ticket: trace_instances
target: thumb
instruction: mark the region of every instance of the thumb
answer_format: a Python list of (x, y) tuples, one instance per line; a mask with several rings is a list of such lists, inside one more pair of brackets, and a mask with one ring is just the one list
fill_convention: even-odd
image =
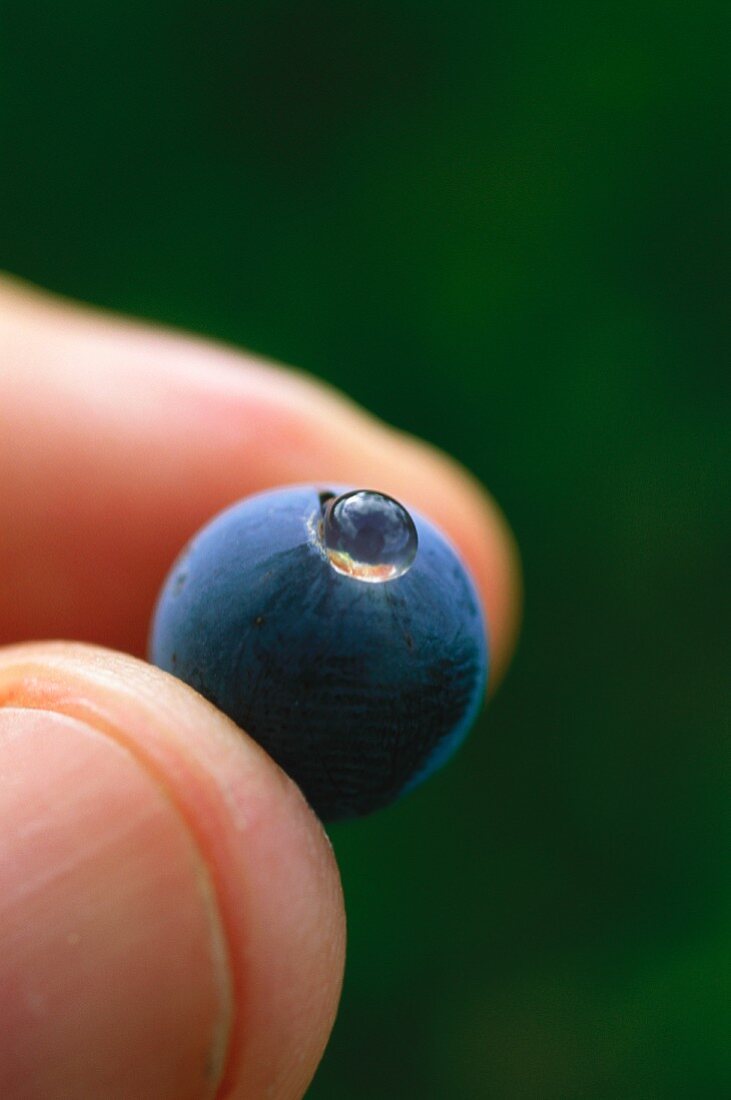
[(300, 1097), (308, 1085), (330, 1032), (340, 988), (344, 935), (341, 894), (333, 858), (322, 829), (297, 790), (263, 751), (185, 685), (134, 659), (86, 646), (55, 643), (0, 649), (0, 1095), (7, 1100), (53, 1097), (218, 1098)]

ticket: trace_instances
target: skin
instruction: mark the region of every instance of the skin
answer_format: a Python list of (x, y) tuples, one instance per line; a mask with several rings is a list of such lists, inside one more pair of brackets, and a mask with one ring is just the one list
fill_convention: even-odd
[(288, 1100), (304, 1095), (330, 1034), (340, 992), (346, 934), (339, 877), (325, 833), (296, 788), (259, 747), (188, 687), (142, 661), (152, 602), (172, 561), (186, 540), (216, 511), (250, 492), (290, 482), (340, 482), (379, 488), (430, 515), (451, 537), (474, 574), (490, 626), (494, 687), (510, 660), (519, 616), (519, 574), (513, 538), (492, 499), (453, 460), (373, 419), (342, 396), (305, 376), (219, 345), (91, 311), (6, 278), (0, 284), (0, 944), (0, 1095), (7, 1100), (38, 1097), (233, 1098)]

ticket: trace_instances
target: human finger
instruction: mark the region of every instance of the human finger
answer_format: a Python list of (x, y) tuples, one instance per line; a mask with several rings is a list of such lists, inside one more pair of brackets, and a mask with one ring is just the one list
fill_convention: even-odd
[(151, 608), (166, 570), (189, 537), (217, 510), (252, 492), (289, 482), (338, 482), (384, 490), (433, 518), (456, 544), (475, 577), (484, 604), (491, 637), (491, 681), (494, 686), (510, 658), (519, 618), (519, 569), (514, 543), (503, 517), (490, 497), (461, 467), (436, 450), (377, 421), (335, 391), (301, 374), (210, 342), (102, 314), (6, 281), (0, 288), (0, 497), (3, 513), (0, 541), (0, 641), (55, 636), (94, 641), (138, 654), (143, 654)]
[(0, 1095), (8, 1100), (56, 1096), (188, 1100), (212, 1097), (290, 1100), (303, 1095), (329, 1035), (340, 991), (344, 944), (344, 919), (338, 875), (325, 833), (295, 786), (256, 744), (187, 686), (137, 659), (88, 646), (57, 643), (19, 646), (0, 650), (0, 1007)]

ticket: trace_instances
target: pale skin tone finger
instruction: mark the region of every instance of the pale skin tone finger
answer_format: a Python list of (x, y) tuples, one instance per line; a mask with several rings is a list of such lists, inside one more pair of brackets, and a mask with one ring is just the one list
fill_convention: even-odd
[(298, 374), (214, 344), (93, 312), (8, 281), (0, 285), (0, 490), (4, 519), (0, 537), (0, 641), (53, 636), (81, 638), (143, 655), (153, 600), (168, 567), (188, 538), (218, 509), (251, 492), (291, 482), (337, 482), (381, 489), (430, 515), (454, 541), (475, 577), (486, 609), (492, 652), (491, 684), (498, 682), (514, 646), (519, 607), (517, 556), (507, 527), (493, 501), (460, 467), (425, 444), (387, 428), (332, 390)]
[(297, 789), (262, 750), (188, 687), (135, 659), (84, 645), (39, 643), (0, 651), (0, 956), (0, 1095), (9, 1100), (52, 1097), (219, 1098), (294, 1098), (303, 1095), (329, 1035), (340, 990), (344, 948), (344, 921), (339, 879), (325, 834)]

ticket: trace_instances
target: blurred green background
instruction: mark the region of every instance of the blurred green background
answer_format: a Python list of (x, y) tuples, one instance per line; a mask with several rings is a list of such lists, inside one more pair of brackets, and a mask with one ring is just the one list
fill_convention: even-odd
[(474, 469), (502, 501), (523, 549), (527, 596), (523, 639), (510, 677), (455, 763), (410, 799), (368, 820), (332, 829), (350, 910), (350, 954), (341, 1015), (311, 1094), (312, 1100), (698, 1098), (731, 1096), (731, 891), (729, 877), (728, 746), (723, 733), (729, 583), (721, 562), (729, 518), (723, 485), (728, 289), (721, 244), (729, 224), (729, 28), (726, 3), (589, 3), (278, 0), (215, 2), (0, 0), (0, 265), (58, 291), (223, 338), (297, 364), (341, 387), (382, 416), (439, 444)]

